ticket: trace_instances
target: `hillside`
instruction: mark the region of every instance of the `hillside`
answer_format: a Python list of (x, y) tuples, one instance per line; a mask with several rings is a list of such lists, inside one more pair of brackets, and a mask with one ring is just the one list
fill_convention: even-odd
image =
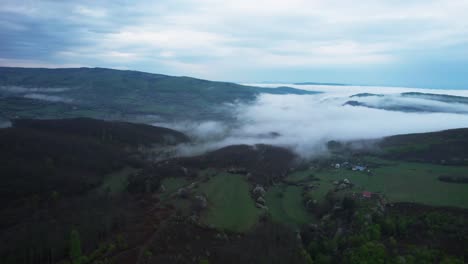
[(332, 153), (339, 155), (351, 156), (356, 155), (373, 155), (388, 159), (437, 164), (448, 165), (464, 166), (468, 165), (468, 128), (462, 128), (458, 129), (453, 129), (435, 132), (395, 135), (380, 139), (366, 140), (365, 139), (346, 142), (329, 141), (328, 148)]
[[(9, 161), (0, 164), (2, 208), (0, 212), (0, 240), (4, 246), (0, 250), (0, 263), (65, 263), (74, 258), (69, 249), (79, 246), (78, 258), (85, 263), (256, 263), (260, 260), (270, 263), (320, 263), (359, 263), (371, 257), (373, 264), (383, 260), (394, 264), (399, 259), (413, 260), (423, 258), (429, 263), (463, 259), (465, 255), (467, 206), (466, 163), (440, 163), (432, 159), (435, 146), (438, 155), (450, 157), (466, 157), (467, 129), (389, 137), (381, 140), (342, 143), (330, 142), (331, 154), (311, 160), (301, 160), (287, 148), (268, 145), (232, 145), (197, 156), (154, 160), (147, 157), (189, 140), (183, 133), (164, 128), (123, 122), (113, 122), (84, 118), (57, 120), (13, 120), (12, 127), (0, 129), (0, 158)], [(363, 170), (354, 169), (356, 165), (365, 166)]]
[(186, 77), (178, 77), (134, 71), (97, 68), (44, 69), (38, 68), (12, 68), (0, 67), (0, 107), (4, 119), (17, 117), (31, 118), (93, 117), (107, 119), (151, 121), (158, 121), (162, 119), (182, 119), (189, 120), (212, 119), (224, 119), (229, 117), (225, 104), (228, 103), (253, 101), (259, 93), (286, 94), (313, 94), (314, 92), (286, 87), (276, 89), (245, 86), (233, 83), (217, 82)]
[(102, 179), (103, 175), (130, 165), (137, 165), (142, 163), (134, 155), (143, 146), (166, 146), (189, 141), (188, 137), (181, 133), (170, 129), (145, 125), (120, 122), (110, 122), (85, 118), (76, 119), (50, 120), (15, 120), (12, 127), (0, 129), (0, 159), (9, 161), (0, 165), (0, 174), (2, 178), (0, 187), (2, 197), (14, 197), (19, 198), (23, 196), (59, 190), (69, 194), (78, 193), (99, 183)]
[(105, 121), (88, 118), (75, 118), (71, 119), (48, 120), (22, 119), (12, 120), (13, 129), (30, 129), (44, 132), (61, 134), (78, 137), (96, 139), (101, 140), (101, 142), (110, 143), (118, 145), (149, 145), (153, 144), (168, 145), (174, 145), (178, 143), (188, 142), (189, 138), (182, 133), (168, 128), (152, 126), (142, 124), (113, 121)]
[(439, 164), (462, 165), (468, 165), (468, 128), (461, 128), (437, 132), (402, 135), (398, 135), (385, 138), (378, 144), (383, 151), (382, 155), (390, 158), (401, 159), (411, 161), (419, 161)]

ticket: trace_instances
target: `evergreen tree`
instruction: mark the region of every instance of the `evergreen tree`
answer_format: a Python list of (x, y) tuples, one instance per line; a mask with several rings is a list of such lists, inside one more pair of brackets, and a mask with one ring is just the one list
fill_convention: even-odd
[(81, 247), (81, 243), (79, 233), (74, 227), (71, 232), (70, 239), (70, 257), (72, 261), (73, 264), (81, 264), (82, 254)]

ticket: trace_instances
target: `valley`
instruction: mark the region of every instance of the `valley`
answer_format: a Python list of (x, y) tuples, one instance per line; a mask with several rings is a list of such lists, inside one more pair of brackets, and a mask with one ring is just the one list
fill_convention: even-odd
[[(304, 89), (283, 86), (259, 87), (137, 72), (87, 68), (55, 70), (2, 68), (0, 107), (3, 125), (0, 131), (0, 172), (0, 194), (5, 205), (0, 211), (1, 263), (347, 263), (462, 263), (466, 258), (468, 203), (468, 132), (463, 111), (466, 97), (423, 93), (392, 92), (385, 94), (359, 93), (349, 96), (331, 92), (317, 84), (300, 84)], [(346, 103), (350, 100), (366, 100), (376, 106)], [(384, 123), (385, 119), (401, 122), (399, 126)], [(416, 105), (420, 106), (409, 111), (404, 104)], [(444, 117), (449, 123), (434, 121)], [(357, 89), (347, 85), (338, 89)]]
[(468, 0), (384, 1), (269, 0), (265, 1), (233, 0), (133, 0), (65, 1), (49, 0), (0, 0), (0, 264), (468, 264), (468, 36)]
[[(53, 262), (67, 258), (66, 247), (70, 230), (80, 234), (81, 256), (83, 262), (148, 263), (166, 261), (194, 262), (207, 260), (216, 262), (231, 255), (232, 264), (242, 260), (248, 262), (260, 257), (272, 263), (281, 263), (287, 259), (293, 263), (303, 263), (309, 258), (320, 263), (339, 259), (346, 261), (363, 258), (368, 246), (372, 249), (371, 257), (388, 259), (401, 258), (410, 259), (426, 253), (432, 259), (462, 259), (466, 251), (456, 246), (446, 249), (445, 238), (462, 245), (466, 243), (467, 184), (441, 181), (439, 176), (466, 177), (467, 169), (465, 164), (454, 165), (407, 161), (405, 153), (412, 145), (430, 138), (437, 146), (449, 133), (466, 134), (467, 129), (428, 134), (396, 136), (382, 141), (383, 149), (373, 154), (341, 145), (339, 153), (334, 142), (330, 156), (304, 161), (286, 149), (267, 145), (234, 145), (193, 157), (177, 157), (153, 161), (144, 158), (144, 149), (184, 142), (190, 140), (179, 132), (151, 126), (83, 119), (55, 120), (16, 120), (12, 127), (0, 130), (1, 153), (8, 154), (11, 163), (2, 165), (2, 197), (10, 206), (2, 209), (1, 241), (11, 240), (8, 247), (2, 249), (1, 256), (6, 263), (31, 259)], [(61, 148), (73, 149), (73, 157), (62, 156)], [(400, 159), (395, 156), (395, 146), (405, 143), (406, 148), (400, 148)], [(407, 235), (424, 226), (425, 231), (415, 237)], [(28, 164), (28, 171), (19, 172), (20, 164)], [(21, 143), (34, 136), (34, 140), (25, 145)], [(26, 157), (23, 150), (26, 146), (31, 155)], [(459, 145), (468, 138), (459, 136)], [(432, 240), (430, 248), (422, 242)], [(53, 135), (55, 143), (46, 141)], [(447, 148), (446, 155), (454, 152)], [(86, 144), (74, 144), (84, 140)], [(467, 152), (455, 152), (463, 156)], [(43, 241), (45, 231), (48, 239)], [(268, 253), (276, 248), (275, 254)]]

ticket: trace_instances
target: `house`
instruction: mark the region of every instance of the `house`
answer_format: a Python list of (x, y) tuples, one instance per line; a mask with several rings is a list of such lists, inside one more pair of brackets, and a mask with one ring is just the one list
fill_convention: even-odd
[(367, 198), (371, 198), (372, 197), (372, 193), (368, 191), (363, 191), (362, 193), (362, 197)]
[(362, 166), (355, 166), (351, 169), (354, 171), (365, 171), (366, 169), (366, 167)]

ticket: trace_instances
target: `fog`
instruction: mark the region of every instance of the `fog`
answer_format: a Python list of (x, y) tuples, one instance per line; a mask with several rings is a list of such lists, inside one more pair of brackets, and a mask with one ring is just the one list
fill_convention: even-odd
[(69, 103), (73, 102), (73, 99), (67, 98), (62, 96), (50, 95), (41, 94), (35, 93), (31, 93), (29, 94), (25, 94), (23, 97), (31, 99), (41, 100), (51, 102), (58, 102)]
[(19, 96), (26, 98), (39, 100), (51, 102), (58, 102), (69, 103), (73, 102), (73, 99), (66, 97), (57, 95), (57, 93), (61, 93), (72, 89), (64, 87), (58, 88), (54, 88), (38, 87), (40, 88), (33, 87), (11, 86), (0, 86), (0, 95), (4, 94), (8, 96), (10, 95)]
[(11, 127), (12, 124), (11, 123), (9, 120), (4, 120), (0, 118), (0, 128), (6, 128)]
[[(325, 143), (330, 140), (374, 139), (392, 135), (401, 134), (436, 131), (455, 128), (468, 127), (468, 115), (461, 113), (468, 111), (468, 105), (462, 104), (452, 104), (431, 100), (415, 98), (404, 98), (394, 93), (411, 91), (449, 94), (462, 96), (466, 95), (466, 91), (455, 91), (427, 90), (404, 88), (380, 88), (377, 92), (375, 87), (305, 87), (301, 86), (298, 88), (323, 91), (325, 93), (314, 95), (281, 95), (261, 94), (253, 104), (236, 104), (233, 112), (236, 122), (225, 122), (209, 120), (195, 123), (190, 122), (157, 124), (174, 128), (184, 132), (191, 136), (195, 143), (188, 145), (180, 146), (179, 151), (180, 155), (191, 155), (233, 144), (251, 144), (264, 143), (289, 147), (302, 157), (307, 158), (326, 153)], [(432, 108), (435, 112), (404, 112), (392, 111), (356, 106), (342, 105), (349, 100), (362, 100), (377, 107), (387, 104), (407, 106), (421, 105)], [(375, 97), (349, 99), (350, 95), (362, 92), (392, 94), (386, 99)]]
[(0, 92), (17, 93), (28, 93), (32, 92), (51, 93), (58, 93), (70, 90), (70, 88), (37, 88), (31, 87), (11, 86), (0, 86)]

